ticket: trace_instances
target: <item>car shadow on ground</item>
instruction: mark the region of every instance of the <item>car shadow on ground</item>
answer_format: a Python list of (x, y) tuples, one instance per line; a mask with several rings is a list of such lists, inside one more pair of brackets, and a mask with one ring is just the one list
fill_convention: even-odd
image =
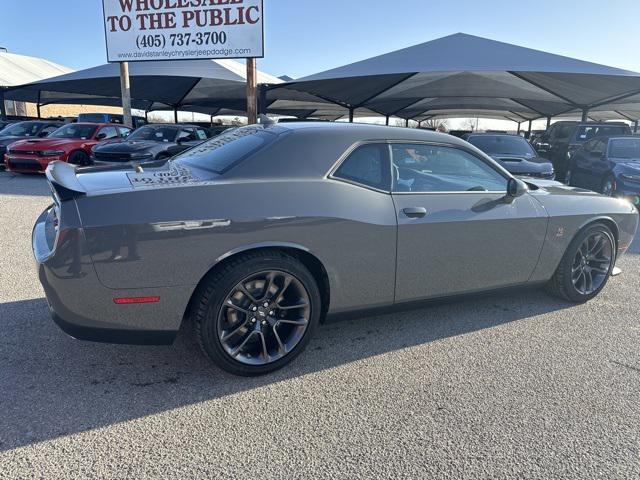
[(538, 290), (520, 290), (493, 294), (448, 304), (438, 304), (398, 313), (331, 322), (321, 327), (305, 352), (292, 364), (270, 375), (254, 378), (243, 378), (229, 375), (210, 365), (200, 352), (187, 331), (181, 332), (174, 345), (166, 347), (145, 347), (97, 344), (77, 341), (63, 334), (50, 320), (46, 300), (38, 299), (0, 304), (0, 392), (0, 452), (11, 449), (130, 420), (280, 382), (379, 355), (517, 321), (540, 321), (536, 316), (570, 307)]
[(0, 195), (13, 195), (36, 196), (51, 196), (51, 192), (49, 188), (44, 175), (40, 174), (21, 174), (0, 170)]

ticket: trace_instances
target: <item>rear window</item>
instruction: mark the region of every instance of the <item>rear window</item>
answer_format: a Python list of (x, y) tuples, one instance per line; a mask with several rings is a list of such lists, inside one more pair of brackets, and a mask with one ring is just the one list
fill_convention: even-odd
[(593, 138), (601, 136), (607, 136), (629, 134), (630, 132), (630, 127), (623, 125), (603, 125), (599, 126), (595, 125), (589, 126), (582, 126), (578, 128), (575, 140), (581, 143), (588, 141)]
[(187, 151), (173, 158), (176, 163), (191, 166), (218, 174), (223, 174), (242, 161), (275, 140), (277, 135), (267, 131), (262, 126), (248, 126), (224, 133)]
[(630, 138), (628, 139), (615, 139), (611, 141), (609, 155), (614, 158), (629, 159), (636, 159), (640, 160), (640, 139)]
[(490, 136), (470, 136), (468, 141), (488, 155), (509, 155), (531, 157), (535, 156), (535, 152), (528, 142), (524, 138), (517, 136)]
[(79, 122), (98, 123), (102, 123), (108, 121), (107, 116), (103, 114), (79, 114), (78, 119)]

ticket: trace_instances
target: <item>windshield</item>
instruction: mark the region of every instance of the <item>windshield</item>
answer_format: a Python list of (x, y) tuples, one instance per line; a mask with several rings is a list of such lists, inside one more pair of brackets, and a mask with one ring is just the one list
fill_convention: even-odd
[(136, 130), (126, 139), (129, 141), (145, 141), (168, 142), (175, 142), (177, 136), (180, 129), (174, 126), (151, 126), (147, 125)]
[(26, 137), (37, 136), (38, 132), (43, 128), (43, 124), (38, 122), (21, 122), (11, 125), (2, 130), (2, 134), (8, 136), (22, 136)]
[(585, 126), (579, 127), (576, 136), (576, 142), (582, 143), (599, 136), (606, 136), (630, 134), (630, 128), (625, 125), (591, 125), (589, 126)]
[(627, 139), (616, 139), (611, 141), (609, 156), (615, 158), (632, 159), (636, 161), (640, 161), (640, 139), (632, 138)]
[(98, 126), (93, 125), (73, 124), (69, 124), (56, 130), (56, 131), (49, 135), (50, 138), (82, 139), (84, 140), (92, 138)]
[(523, 137), (509, 136), (486, 136), (471, 136), (468, 141), (488, 155), (508, 155), (534, 157), (535, 152), (528, 142)]
[(79, 114), (78, 119), (79, 121), (93, 123), (103, 123), (108, 121), (107, 115), (103, 114)]
[(237, 164), (277, 138), (276, 134), (266, 131), (262, 126), (247, 126), (226, 132), (175, 157), (174, 161), (178, 164), (185, 164), (219, 174), (223, 174)]

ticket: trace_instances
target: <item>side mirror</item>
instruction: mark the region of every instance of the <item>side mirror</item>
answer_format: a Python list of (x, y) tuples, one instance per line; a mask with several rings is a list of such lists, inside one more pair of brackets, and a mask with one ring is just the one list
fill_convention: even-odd
[(106, 138), (107, 136), (107, 134), (102, 132), (98, 134), (96, 138), (98, 139), (96, 140), (101, 140)]
[(508, 203), (512, 202), (515, 198), (523, 196), (529, 190), (526, 184), (521, 180), (514, 178), (510, 178), (507, 185), (507, 193), (504, 200)]

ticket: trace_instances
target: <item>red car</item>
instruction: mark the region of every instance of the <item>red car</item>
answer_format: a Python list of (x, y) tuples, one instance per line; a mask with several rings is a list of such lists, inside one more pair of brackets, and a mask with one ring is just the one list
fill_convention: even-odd
[(79, 165), (86, 165), (90, 164), (91, 148), (99, 142), (119, 140), (127, 137), (132, 130), (128, 127), (122, 125), (83, 123), (75, 123), (66, 125), (58, 129), (45, 138), (37, 139), (20, 140), (9, 145), (5, 157), (5, 162), (7, 170), (15, 172), (44, 172), (50, 162), (57, 160)]

